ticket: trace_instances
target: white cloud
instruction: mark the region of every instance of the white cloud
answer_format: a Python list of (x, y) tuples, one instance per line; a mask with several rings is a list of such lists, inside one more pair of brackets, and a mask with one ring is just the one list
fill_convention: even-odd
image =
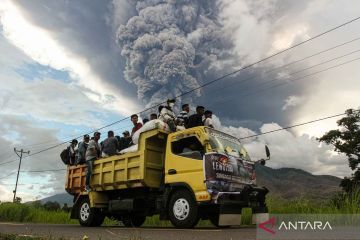
[(289, 96), (286, 100), (285, 98), (285, 103), (283, 107), (282, 108), (283, 111), (287, 110), (289, 108), (294, 107), (301, 103), (302, 99), (301, 97), (295, 96)]
[[(106, 108), (115, 110), (127, 115), (140, 109), (133, 101), (124, 97), (119, 90), (115, 90), (102, 79), (101, 79), (97, 73), (92, 70), (86, 59), (71, 52), (57, 41), (48, 31), (34, 25), (27, 21), (17, 7), (11, 1), (3, 1), (0, 5), (0, 12), (1, 16), (0, 20), (3, 28), (3, 35), (13, 44), (34, 60), (43, 65), (46, 65), (58, 70), (65, 70), (69, 72), (71, 77), (75, 80), (75, 83), (81, 86), (99, 94), (99, 98), (92, 99), (102, 103)], [(115, 97), (115, 101), (109, 103), (105, 98), (110, 95)]]
[[(259, 136), (255, 138), (241, 140), (253, 160), (263, 159), (265, 156), (264, 144), (268, 145), (271, 152), (271, 160), (267, 162), (267, 165), (273, 168), (282, 168), (286, 167), (302, 169), (313, 174), (326, 175), (332, 175), (340, 177), (349, 176), (351, 172), (348, 166), (346, 156), (336, 154), (331, 146), (319, 143), (315, 138), (305, 134), (298, 136), (287, 130), (276, 132)], [(222, 126), (218, 118), (215, 115), (214, 122), (217, 128), (218, 129), (239, 138), (250, 136), (257, 133), (245, 128), (229, 126)], [(282, 127), (275, 123), (262, 124), (264, 125), (260, 129), (261, 134), (262, 133), (266, 132), (282, 128)]]
[[(46, 147), (59, 143), (57, 136), (57, 131), (53, 129), (48, 129), (38, 126), (31, 122), (15, 115), (0, 115), (0, 120), (2, 124), (0, 126), (0, 142), (2, 147), (0, 150), (0, 162), (4, 162), (13, 160), (17, 160), (12, 163), (2, 165), (1, 168), (3, 173), (0, 177), (6, 176), (6, 173), (16, 172), (18, 159), (13, 151), (13, 147), (17, 146), (21, 146), (25, 151), (29, 150), (33, 153)], [(25, 201), (30, 201), (35, 200), (35, 196), (39, 195), (43, 197), (47, 195), (64, 191), (65, 172), (36, 172), (32, 173), (20, 172), (19, 183), (17, 196), (21, 197)], [(24, 157), (21, 166), (21, 171), (28, 171), (50, 169), (60, 169), (65, 168), (60, 159), (59, 155), (61, 151), (67, 145), (63, 145), (49, 151), (29, 157)], [(15, 178), (15, 174), (0, 180), (0, 199), (5, 200), (12, 200), (12, 189), (14, 188)], [(4, 135), (8, 132), (9, 128), (21, 137), (16, 142), (9, 139), (4, 139)], [(34, 184), (33, 189), (28, 187)], [(40, 142), (44, 144), (33, 145)]]

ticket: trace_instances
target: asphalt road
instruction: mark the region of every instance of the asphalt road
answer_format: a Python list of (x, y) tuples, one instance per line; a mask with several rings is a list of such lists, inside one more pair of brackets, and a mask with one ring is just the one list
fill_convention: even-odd
[(117, 226), (111, 226), (91, 228), (82, 227), (78, 225), (68, 225), (44, 224), (0, 223), (0, 232), (12, 234), (36, 236), (50, 236), (54, 238), (77, 239), (83, 239), (86, 234), (89, 240), (102, 239), (100, 240), (109, 239), (140, 240), (183, 240), (187, 239), (198, 240), (219, 240), (225, 239), (227, 240), (248, 239), (252, 240), (256, 238), (256, 232), (255, 228), (247, 228), (247, 227), (223, 229), (209, 228), (181, 229), (167, 228), (149, 228), (145, 227), (139, 228), (128, 228)]

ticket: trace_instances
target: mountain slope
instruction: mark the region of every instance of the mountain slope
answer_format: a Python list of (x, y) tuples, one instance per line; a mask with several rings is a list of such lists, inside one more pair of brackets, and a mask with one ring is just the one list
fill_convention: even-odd
[(298, 169), (292, 168), (288, 168), (274, 169), (264, 166), (257, 166), (257, 184), (260, 186), (266, 186), (270, 190), (270, 194), (274, 196), (278, 196), (287, 199), (292, 199), (300, 197), (303, 197), (316, 200), (322, 200), (330, 198), (337, 192), (341, 190), (339, 186), (341, 179), (333, 176), (325, 175), (313, 175), (305, 171)]
[(49, 201), (54, 202), (58, 202), (62, 207), (65, 203), (69, 206), (72, 206), (73, 204), (73, 196), (67, 193), (60, 193), (62, 194), (57, 194), (40, 200), (42, 204), (43, 204)]

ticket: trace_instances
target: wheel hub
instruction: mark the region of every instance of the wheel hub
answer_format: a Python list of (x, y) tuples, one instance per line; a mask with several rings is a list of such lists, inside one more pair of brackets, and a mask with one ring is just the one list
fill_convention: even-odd
[(173, 212), (175, 217), (180, 220), (183, 220), (187, 218), (189, 214), (190, 210), (189, 204), (187, 200), (183, 198), (177, 199), (173, 207)]
[(90, 208), (88, 203), (84, 203), (84, 205), (83, 203), (80, 209), (80, 216), (81, 220), (85, 222), (89, 218), (90, 212)]

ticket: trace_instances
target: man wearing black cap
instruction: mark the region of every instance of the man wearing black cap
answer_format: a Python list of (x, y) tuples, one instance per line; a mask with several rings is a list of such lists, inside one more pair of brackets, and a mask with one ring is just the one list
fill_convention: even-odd
[(91, 137), (87, 134), (83, 136), (83, 141), (81, 141), (78, 145), (77, 157), (76, 164), (83, 164), (87, 161), (85, 159), (86, 149), (87, 149), (90, 138)]
[(198, 126), (202, 126), (204, 125), (203, 122), (204, 119), (203, 118), (205, 108), (202, 106), (197, 106), (196, 109), (196, 114), (194, 114), (189, 117), (188, 124), (187, 128), (190, 128)]
[(120, 151), (129, 147), (132, 140), (130, 136), (130, 135), (129, 131), (125, 131), (121, 134), (123, 134), (123, 138), (122, 136), (119, 141), (119, 146), (118, 151)]
[(98, 141), (100, 138), (100, 134), (99, 132), (95, 132), (94, 135), (94, 139), (89, 142), (86, 152), (85, 156), (87, 165), (86, 184), (85, 190), (88, 191), (90, 191), (91, 190), (90, 185), (90, 180), (92, 173), (93, 164), (94, 160), (99, 159), (100, 156), (98, 154), (100, 151), (100, 147)]

